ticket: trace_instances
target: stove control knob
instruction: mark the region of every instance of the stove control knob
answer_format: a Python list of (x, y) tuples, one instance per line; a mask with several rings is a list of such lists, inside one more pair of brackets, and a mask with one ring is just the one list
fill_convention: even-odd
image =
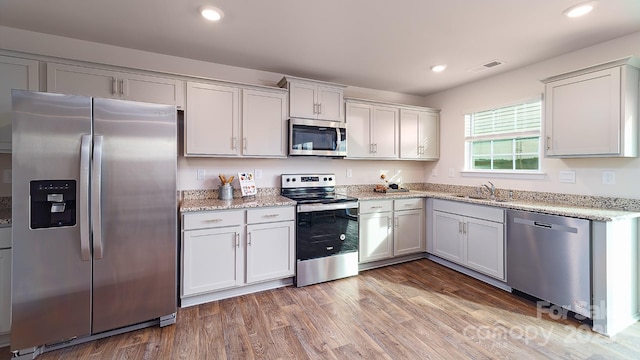
[(294, 178), (293, 177), (292, 182), (295, 182), (296, 180), (296, 178)]
[(290, 179), (288, 178), (286, 178), (286, 182), (290, 182)]
[(325, 176), (323, 180), (326, 182), (327, 180), (327, 178)]
[(333, 180), (332, 177), (329, 177), (329, 181), (332, 181)]

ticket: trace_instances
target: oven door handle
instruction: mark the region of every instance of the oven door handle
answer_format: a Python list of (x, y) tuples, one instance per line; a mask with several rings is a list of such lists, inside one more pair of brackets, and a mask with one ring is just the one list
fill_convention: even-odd
[(343, 203), (319, 204), (305, 204), (297, 206), (297, 212), (300, 213), (321, 211), (332, 210), (347, 209), (358, 208), (358, 202), (345, 202)]

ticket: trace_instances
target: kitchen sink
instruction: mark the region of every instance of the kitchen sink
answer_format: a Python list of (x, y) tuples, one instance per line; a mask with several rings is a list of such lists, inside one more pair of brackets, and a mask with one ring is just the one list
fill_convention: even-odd
[(491, 201), (495, 202), (499, 202), (503, 203), (504, 202), (508, 202), (512, 200), (510, 200), (505, 198), (501, 198), (492, 200), (491, 199), (475, 195), (456, 194), (453, 196), (460, 198), (472, 199), (481, 200)]

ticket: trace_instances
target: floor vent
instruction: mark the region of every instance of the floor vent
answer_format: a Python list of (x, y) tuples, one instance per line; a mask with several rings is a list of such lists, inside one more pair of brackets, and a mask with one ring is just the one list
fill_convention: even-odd
[(467, 70), (474, 73), (483, 71), (494, 68), (496, 67), (504, 64), (504, 62), (499, 60), (495, 59), (491, 61), (481, 65), (478, 65), (468, 69)]

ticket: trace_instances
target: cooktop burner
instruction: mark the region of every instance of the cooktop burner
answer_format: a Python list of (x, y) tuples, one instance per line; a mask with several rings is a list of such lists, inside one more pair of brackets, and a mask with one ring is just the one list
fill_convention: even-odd
[(323, 203), (337, 203), (342, 202), (357, 201), (357, 199), (341, 194), (335, 193), (335, 174), (283, 174), (281, 180), (282, 184), (281, 195), (297, 201), (300, 204)]

